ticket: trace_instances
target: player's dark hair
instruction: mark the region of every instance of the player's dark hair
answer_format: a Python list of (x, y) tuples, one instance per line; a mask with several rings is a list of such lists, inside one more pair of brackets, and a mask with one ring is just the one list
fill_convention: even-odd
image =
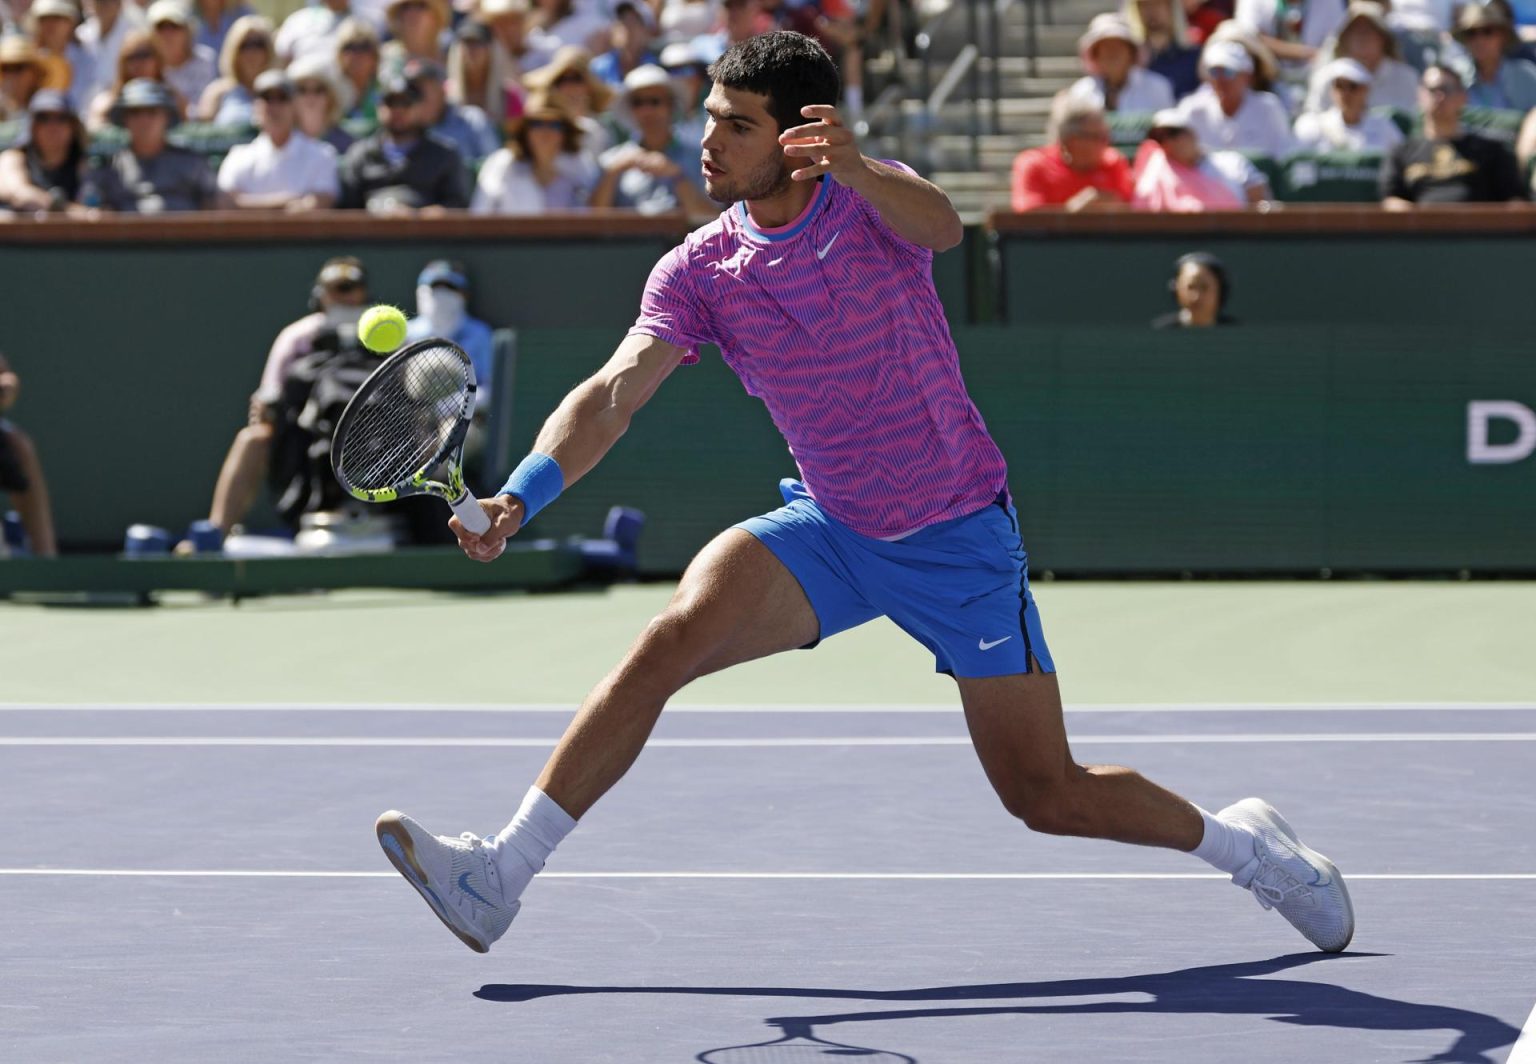
[(782, 131), (805, 122), (800, 109), (811, 104), (835, 105), (840, 98), (841, 83), (837, 67), (824, 48), (812, 38), (793, 31), (774, 31), (749, 38), (733, 45), (708, 68), (711, 81), (730, 89), (750, 92), (768, 97), (768, 110)]
[(1169, 293), (1176, 293), (1177, 279), (1186, 265), (1194, 265), (1204, 268), (1214, 276), (1218, 285), (1218, 296), (1217, 307), (1218, 313), (1224, 311), (1231, 298), (1231, 285), (1229, 273), (1222, 260), (1210, 252), (1198, 251), (1181, 256), (1175, 263), (1172, 276), (1169, 282)]

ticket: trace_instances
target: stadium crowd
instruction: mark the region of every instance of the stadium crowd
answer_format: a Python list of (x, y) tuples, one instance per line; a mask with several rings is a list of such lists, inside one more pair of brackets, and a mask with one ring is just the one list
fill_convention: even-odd
[(886, 4), (876, 0), (860, 15), (844, 0), (318, 0), (275, 23), (238, 0), (81, 0), (0, 0), (0, 210), (85, 216), (101, 211), (353, 208), (388, 214), (458, 208), (489, 214), (530, 214), (595, 206), (711, 214), (698, 164), (707, 66), (733, 41), (782, 25), (814, 34), (841, 60), (847, 110), (862, 109), (862, 36), (885, 16)]
[(1011, 201), (1014, 209), (1195, 211), (1266, 206), (1276, 200), (1379, 200), (1386, 209), (1409, 210), (1420, 204), (1521, 201), (1530, 198), (1536, 150), (1536, 45), (1536, 5), (1514, 9), (1508, 0), (1393, 0), (1235, 0), (1126, 0), (1123, 9), (1094, 16), (1078, 43), (1083, 76), (1053, 100), (1047, 145), (1022, 152), (1013, 164)]

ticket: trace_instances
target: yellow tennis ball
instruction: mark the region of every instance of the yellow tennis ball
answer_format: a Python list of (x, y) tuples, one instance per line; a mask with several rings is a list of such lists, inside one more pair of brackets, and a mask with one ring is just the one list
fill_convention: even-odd
[(386, 354), (394, 351), (404, 342), (406, 335), (407, 319), (401, 310), (391, 305), (376, 305), (364, 312), (358, 323), (358, 337), (366, 348), (377, 353)]

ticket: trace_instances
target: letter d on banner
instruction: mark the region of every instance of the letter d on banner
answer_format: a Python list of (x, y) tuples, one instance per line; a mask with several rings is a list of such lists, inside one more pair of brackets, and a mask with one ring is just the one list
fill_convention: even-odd
[[(1536, 452), (1536, 411), (1521, 403), (1507, 400), (1475, 400), (1469, 402), (1467, 408), (1467, 461), (1472, 464), (1506, 464), (1521, 461)], [(1516, 438), (1511, 442), (1494, 444), (1489, 441), (1489, 427), (1493, 418), (1513, 422), (1517, 430)]]

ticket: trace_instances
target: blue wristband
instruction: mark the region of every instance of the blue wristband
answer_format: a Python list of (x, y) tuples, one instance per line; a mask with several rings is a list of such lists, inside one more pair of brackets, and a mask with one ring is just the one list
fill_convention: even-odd
[(533, 451), (525, 457), (512, 473), (498, 494), (513, 495), (523, 501), (525, 508), (523, 523), (529, 521), (560, 494), (564, 487), (564, 477), (557, 462), (547, 455)]

